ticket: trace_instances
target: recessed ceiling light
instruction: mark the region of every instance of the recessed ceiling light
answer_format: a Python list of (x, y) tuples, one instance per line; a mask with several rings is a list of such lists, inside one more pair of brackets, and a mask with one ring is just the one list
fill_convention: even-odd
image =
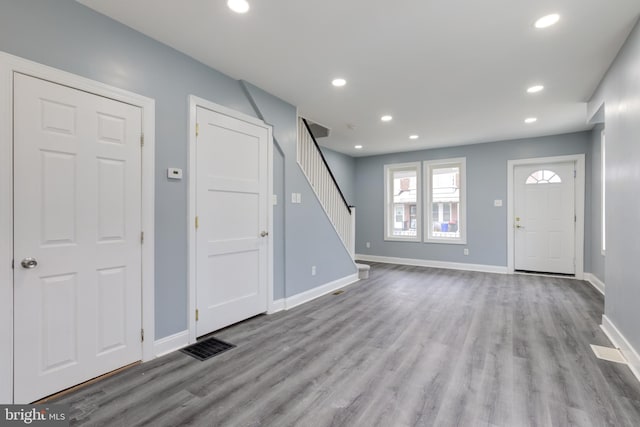
[(541, 91), (545, 88), (544, 87), (543, 85), (536, 85), (529, 87), (527, 90), (528, 93), (536, 93)]
[(355, 145), (354, 148), (358, 150), (362, 149), (364, 147), (361, 145)]
[(538, 19), (535, 23), (535, 27), (539, 29), (541, 29), (549, 27), (555, 24), (559, 21), (560, 17), (558, 14), (551, 14), (542, 17)]
[(537, 118), (533, 117), (529, 117), (524, 120), (525, 123), (530, 124), (535, 123), (537, 120)]
[(227, 3), (228, 7), (233, 11), (242, 14), (248, 12), (250, 7), (248, 2), (245, 0), (228, 0)]
[(386, 122), (388, 122), (392, 120), (393, 119), (392, 116), (388, 115), (385, 115), (381, 117), (381, 121)]
[(410, 134), (409, 139), (415, 140), (419, 138), (419, 136), (414, 134), (415, 135), (411, 135)]
[(337, 78), (333, 80), (332, 81), (332, 85), (336, 87), (341, 87), (346, 85), (346, 80), (342, 78)]

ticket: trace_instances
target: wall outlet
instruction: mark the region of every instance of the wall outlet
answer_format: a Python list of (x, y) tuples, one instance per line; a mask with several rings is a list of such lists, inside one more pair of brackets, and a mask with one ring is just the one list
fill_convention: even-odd
[(276, 206), (278, 203), (278, 201), (277, 194), (273, 194), (272, 197), (272, 205)]
[(503, 201), (499, 199), (495, 199), (497, 200), (494, 200), (494, 207), (502, 207), (503, 205)]
[(371, 247), (371, 243), (370, 242), (366, 242), (366, 248), (370, 248)]
[(314, 276), (316, 275), (316, 266), (312, 266), (311, 269), (311, 275)]
[(468, 248), (464, 248), (463, 253), (466, 256), (470, 255), (469, 254), (469, 250)]

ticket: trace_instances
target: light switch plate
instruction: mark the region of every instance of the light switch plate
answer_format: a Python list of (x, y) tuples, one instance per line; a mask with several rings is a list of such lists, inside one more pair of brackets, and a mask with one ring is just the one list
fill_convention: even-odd
[(167, 177), (170, 179), (174, 179), (178, 180), (182, 179), (183, 175), (183, 173), (182, 169), (178, 168), (168, 168), (167, 171)]

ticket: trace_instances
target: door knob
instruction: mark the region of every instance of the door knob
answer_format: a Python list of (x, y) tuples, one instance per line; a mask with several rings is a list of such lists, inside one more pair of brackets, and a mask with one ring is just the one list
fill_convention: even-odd
[(262, 231), (260, 234), (261, 237), (265, 237), (268, 236), (269, 233), (266, 231)]
[(37, 265), (38, 264), (36, 259), (35, 258), (27, 257), (28, 258), (24, 258), (21, 262), (21, 266), (26, 269), (32, 269), (36, 267)]
[(525, 227), (523, 226), (522, 226), (518, 224), (517, 226), (516, 224), (516, 228), (520, 229)]

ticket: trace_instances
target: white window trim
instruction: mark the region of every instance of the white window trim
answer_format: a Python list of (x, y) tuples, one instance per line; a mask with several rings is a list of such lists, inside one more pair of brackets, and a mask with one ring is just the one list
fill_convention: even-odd
[[(390, 164), (384, 166), (384, 241), (421, 242), (421, 230), (422, 224), (421, 205), (422, 207), (420, 186), (422, 185), (421, 180), (421, 166), (420, 162), (410, 162), (406, 163)], [(395, 211), (391, 212), (393, 197), (392, 193), (393, 185), (391, 171), (406, 170), (416, 170), (416, 236), (394, 236), (389, 233), (395, 220)]]
[(601, 132), (601, 253), (604, 257), (606, 254), (606, 144), (605, 131), (604, 128)]
[[(423, 168), (425, 176), (424, 191), (424, 208), (426, 213), (424, 220), (425, 225), (424, 230), (424, 243), (451, 244), (467, 245), (467, 210), (466, 189), (467, 185), (466, 176), (466, 157), (459, 158), (454, 158), (423, 161)], [(431, 185), (431, 171), (435, 166), (440, 167), (449, 165), (460, 166), (460, 203), (458, 215), (458, 225), (460, 232), (460, 237), (456, 239), (443, 237), (435, 237), (430, 235), (431, 231), (431, 224), (433, 223), (430, 199)]]

